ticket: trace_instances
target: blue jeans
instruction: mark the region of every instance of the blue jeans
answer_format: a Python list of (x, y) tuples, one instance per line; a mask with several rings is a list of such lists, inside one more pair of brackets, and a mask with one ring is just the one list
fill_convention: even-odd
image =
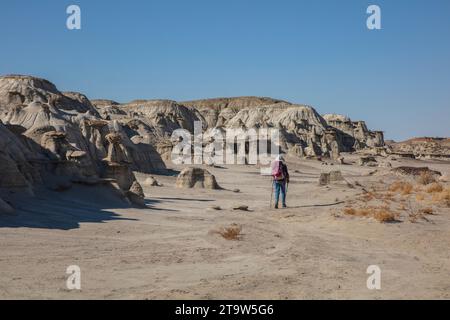
[(280, 193), (281, 192), (282, 205), (285, 206), (286, 206), (286, 181), (284, 180), (280, 181), (274, 181), (275, 199), (275, 206), (278, 206), (279, 199)]

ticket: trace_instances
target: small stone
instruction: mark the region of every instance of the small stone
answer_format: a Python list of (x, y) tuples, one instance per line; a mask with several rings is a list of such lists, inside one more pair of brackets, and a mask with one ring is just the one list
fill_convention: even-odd
[(241, 205), (239, 206), (233, 207), (233, 210), (248, 211), (249, 211), (249, 207), (245, 205)]

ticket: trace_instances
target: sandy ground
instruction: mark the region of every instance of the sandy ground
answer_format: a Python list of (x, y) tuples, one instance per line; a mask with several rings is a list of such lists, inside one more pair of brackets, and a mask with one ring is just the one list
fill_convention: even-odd
[[(327, 204), (351, 199), (362, 192), (360, 187), (349, 188), (344, 185), (324, 187), (317, 184), (319, 172), (340, 169), (348, 181), (367, 184), (395, 179), (390, 175), (367, 175), (375, 169), (350, 165), (323, 166), (317, 160), (290, 162), (291, 181), (288, 197), (289, 209), (277, 210), (269, 208), (271, 187), (270, 178), (259, 175), (258, 168), (251, 166), (231, 166), (209, 169), (226, 190), (192, 190), (175, 188), (175, 176), (155, 176), (164, 187), (145, 187), (149, 209), (129, 209), (108, 192), (96, 187), (77, 187), (62, 193), (37, 192), (36, 199), (22, 199), (18, 215), (0, 217), (0, 299), (92, 299), (188, 299), (412, 299), (450, 299), (450, 209), (439, 207), (429, 221), (389, 223), (383, 224), (371, 219), (339, 215), (345, 204), (328, 207), (310, 207), (316, 204)], [(66, 287), (66, 268), (70, 265), (79, 265), (81, 269), (81, 291), (69, 291)], [(211, 231), (233, 223), (242, 225), (242, 240), (230, 241)], [(382, 290), (369, 290), (366, 285), (368, 265), (378, 265), (382, 272)], [(450, 163), (401, 160), (394, 165), (426, 165), (442, 171), (450, 172)], [(235, 205), (249, 205), (250, 212), (231, 210)], [(224, 210), (212, 211), (211, 206), (219, 206)], [(139, 180), (145, 180), (146, 176), (138, 173)], [(240, 193), (229, 191), (239, 187)]]

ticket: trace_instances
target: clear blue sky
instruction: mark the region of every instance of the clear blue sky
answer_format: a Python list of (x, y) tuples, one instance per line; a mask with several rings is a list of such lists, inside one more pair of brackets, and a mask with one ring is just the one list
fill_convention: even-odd
[[(268, 96), (312, 105), (321, 113), (343, 113), (356, 120), (366, 120), (370, 128), (384, 130), (387, 138), (404, 139), (413, 136), (450, 136), (450, 0), (391, 0), (387, 1), (343, 0), (273, 1), (255, 0), (147, 0), (111, 1), (89, 0), (75, 1), (55, 0), (25, 1), (1, 1), (0, 8), (0, 74), (19, 73), (47, 78), (63, 90), (79, 91), (91, 98), (108, 98), (123, 102), (138, 98), (168, 98), (176, 100), (243, 95)], [(369, 31), (366, 27), (366, 10), (369, 4), (378, 4), (382, 10), (382, 31)], [(66, 7), (71, 4), (80, 5), (82, 12), (82, 31), (66, 30)]]

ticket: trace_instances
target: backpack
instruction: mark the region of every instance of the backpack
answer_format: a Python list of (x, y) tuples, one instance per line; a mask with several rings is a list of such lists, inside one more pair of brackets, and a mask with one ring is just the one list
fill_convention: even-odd
[(283, 170), (283, 165), (281, 161), (274, 161), (272, 165), (272, 175), (275, 181), (280, 181), (285, 179), (285, 176)]

